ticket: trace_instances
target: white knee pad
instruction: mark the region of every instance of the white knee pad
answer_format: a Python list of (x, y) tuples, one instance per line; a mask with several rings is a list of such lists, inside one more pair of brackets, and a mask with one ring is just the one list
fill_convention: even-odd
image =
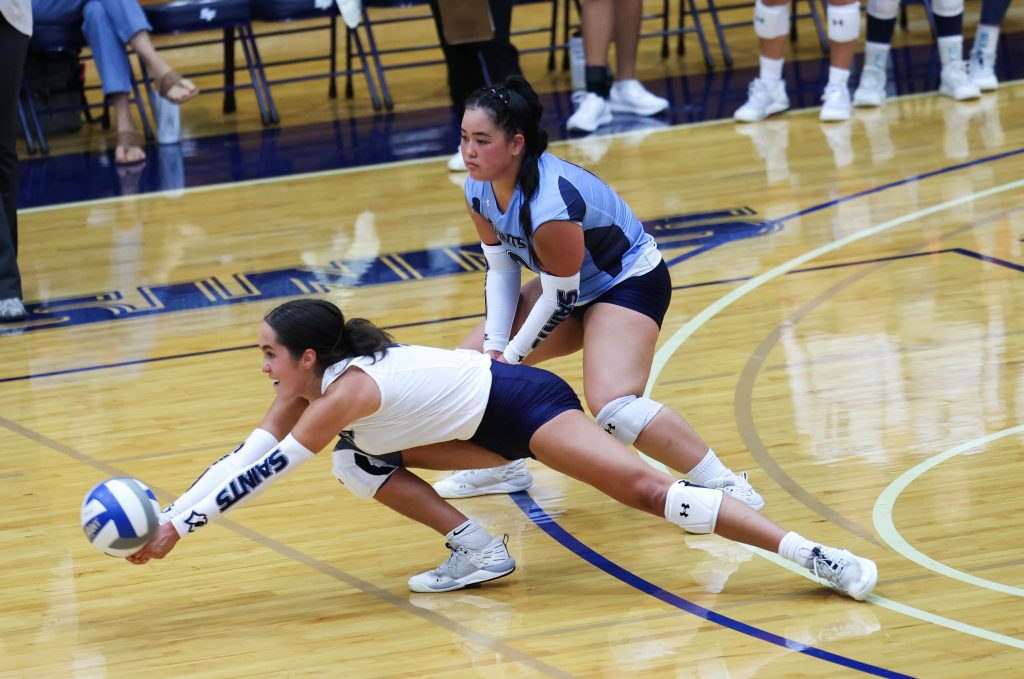
[(829, 40), (840, 43), (852, 42), (858, 39), (860, 32), (860, 23), (861, 19), (859, 1), (851, 4), (838, 6), (829, 4), (827, 9), (828, 31)]
[(946, 17), (956, 16), (963, 13), (964, 9), (964, 0), (932, 0), (931, 4), (932, 10), (936, 15)]
[(631, 395), (618, 398), (605, 405), (597, 415), (596, 421), (604, 430), (626, 446), (632, 445), (646, 426), (657, 414), (663, 406), (659, 403), (649, 398)]
[(868, 0), (867, 7), (867, 13), (872, 17), (885, 20), (892, 20), (897, 18), (900, 4), (900, 0)]
[(383, 484), (398, 467), (383, 460), (363, 453), (351, 447), (343, 439), (332, 453), (333, 471), (335, 477), (359, 498), (364, 500), (372, 498)]
[(755, 4), (754, 19), (755, 32), (758, 37), (764, 39), (772, 39), (787, 35), (790, 27), (790, 3), (786, 2), (780, 5), (766, 5), (761, 0), (757, 0)]
[(664, 513), (668, 521), (683, 528), (687, 533), (700, 534), (713, 533), (724, 494), (721, 490), (711, 489), (691, 484), (681, 479), (671, 486), (667, 495)]

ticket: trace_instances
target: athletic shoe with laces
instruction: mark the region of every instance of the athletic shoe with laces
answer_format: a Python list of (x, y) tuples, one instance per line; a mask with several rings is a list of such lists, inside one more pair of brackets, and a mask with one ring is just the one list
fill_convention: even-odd
[(447, 162), (447, 167), (449, 171), (456, 172), (464, 172), (468, 170), (461, 152), (461, 147), (452, 155)]
[(998, 87), (998, 80), (994, 72), (995, 63), (995, 59), (994, 55), (987, 55), (979, 51), (972, 51), (969, 58), (968, 69), (970, 79), (982, 92), (989, 91), (995, 91)]
[(714, 479), (703, 485), (709, 488), (718, 489), (749, 506), (756, 511), (760, 511), (764, 507), (765, 502), (762, 496), (754, 490), (748, 479), (747, 471), (739, 474), (734, 473)]
[(824, 122), (836, 122), (849, 120), (851, 113), (851, 99), (849, 90), (846, 84), (830, 84), (826, 86), (822, 96), (822, 105), (819, 116), (820, 120)]
[(637, 79), (631, 79), (616, 82), (611, 86), (608, 103), (612, 112), (619, 113), (627, 113), (644, 116), (656, 115), (668, 109), (669, 101), (650, 92)]
[(865, 66), (862, 71), (859, 83), (853, 95), (853, 102), (854, 106), (873, 107), (880, 106), (886, 98), (886, 91), (887, 77), (885, 71), (873, 66)]
[(807, 569), (840, 591), (859, 601), (863, 600), (871, 593), (877, 582), (878, 574), (876, 564), (871, 560), (859, 557), (846, 550), (817, 545), (811, 552), (811, 562)]
[(16, 297), (12, 297), (0, 300), (0, 321), (18, 321), (27, 318), (27, 312), (23, 304), (22, 300)]
[(789, 101), (784, 82), (780, 80), (776, 84), (770, 85), (760, 78), (755, 78), (748, 87), (748, 100), (734, 114), (734, 120), (742, 122), (756, 122), (762, 120), (771, 115), (784, 111), (789, 108)]
[(433, 487), (440, 496), (449, 499), (465, 498), (490, 494), (504, 494), (527, 490), (533, 485), (533, 478), (524, 460), (517, 460), (499, 467), (459, 471), (435, 483)]
[(593, 92), (580, 92), (573, 94), (573, 100), (578, 102), (577, 110), (567, 119), (567, 129), (571, 131), (593, 132), (602, 125), (610, 123), (613, 118), (609, 102)]
[(969, 78), (966, 62), (962, 60), (954, 60), (942, 66), (939, 92), (943, 95), (958, 101), (980, 98), (980, 88)]
[(411, 590), (417, 592), (446, 592), (476, 585), (508, 575), (515, 570), (515, 562), (507, 551), (508, 535), (494, 537), (483, 549), (470, 549), (453, 540), (445, 545), (452, 551), (450, 557), (434, 569), (414, 576), (409, 579), (408, 585)]

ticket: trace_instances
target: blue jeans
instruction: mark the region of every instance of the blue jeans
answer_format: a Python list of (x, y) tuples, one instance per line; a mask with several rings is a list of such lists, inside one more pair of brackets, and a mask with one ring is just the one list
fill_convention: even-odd
[(126, 51), (126, 46), (132, 37), (140, 31), (150, 31), (151, 27), (137, 0), (32, 0), (33, 18), (40, 23), (81, 23), (82, 30), (91, 48), (105, 95), (131, 92), (131, 68)]

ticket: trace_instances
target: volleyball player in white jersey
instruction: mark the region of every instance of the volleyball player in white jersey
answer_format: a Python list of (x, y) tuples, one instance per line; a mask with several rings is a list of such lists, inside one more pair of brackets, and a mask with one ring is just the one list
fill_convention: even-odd
[[(462, 127), (462, 151), (470, 174), (464, 185), (468, 211), (477, 229), (488, 264), (485, 286), (486, 318), (460, 346), (484, 351), (501, 361), (535, 363), (583, 350), (585, 400), (600, 426), (625, 445), (631, 445), (702, 485), (720, 488), (758, 510), (765, 504), (744, 475), (730, 471), (679, 413), (644, 395), (662, 321), (671, 298), (671, 278), (657, 246), (628, 205), (606, 184), (591, 173), (546, 152), (547, 135), (540, 125), (542, 108), (534, 91), (522, 77), (511, 77), (498, 87), (481, 89), (468, 99)], [(528, 489), (533, 480), (523, 461), (494, 470), (474, 470), (458, 473), (434, 484), (440, 495), (451, 498)], [(522, 267), (540, 274), (520, 288)], [(401, 511), (429, 512), (429, 507), (397, 508)]]
[[(583, 412), (574, 391), (560, 377), (536, 368), (506, 365), (476, 351), (394, 345), (388, 335), (364, 319), (345, 320), (340, 310), (328, 301), (304, 299), (285, 303), (268, 313), (259, 331), (259, 345), (264, 355), (263, 370), (273, 382), (277, 399), (260, 427), (238, 450), (214, 464), (164, 512), (155, 538), (127, 560), (137, 564), (164, 557), (183, 537), (243, 505), (323, 449), (339, 431), (344, 432), (333, 454), (335, 476), (367, 497), (405, 476), (418, 481), (420, 491), (433, 494), (432, 488), (401, 465), (441, 468), (494, 464), (511, 457), (529, 456), (591, 485), (624, 504), (662, 517), (691, 533), (712, 533), (769, 550), (805, 567), (854, 599), (865, 599), (878, 580), (875, 563), (840, 549), (822, 546), (783, 528), (721, 491), (688, 484), (653, 469), (600, 430)], [(442, 500), (449, 510), (448, 521), (437, 528), (448, 536), (452, 556), (436, 570), (412, 577), (409, 584), (415, 591), (444, 591), (503, 577), (516, 568), (501, 537), (493, 537)]]

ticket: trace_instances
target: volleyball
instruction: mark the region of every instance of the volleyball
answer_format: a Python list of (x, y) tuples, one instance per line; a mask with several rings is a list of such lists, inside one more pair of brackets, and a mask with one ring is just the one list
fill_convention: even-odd
[(94, 547), (108, 555), (116, 557), (125, 557), (134, 553), (147, 543), (158, 527), (159, 505), (153, 492), (144, 484), (136, 479), (128, 477), (120, 477), (106, 480), (92, 488), (86, 496), (81, 507), (81, 524), (86, 537)]

